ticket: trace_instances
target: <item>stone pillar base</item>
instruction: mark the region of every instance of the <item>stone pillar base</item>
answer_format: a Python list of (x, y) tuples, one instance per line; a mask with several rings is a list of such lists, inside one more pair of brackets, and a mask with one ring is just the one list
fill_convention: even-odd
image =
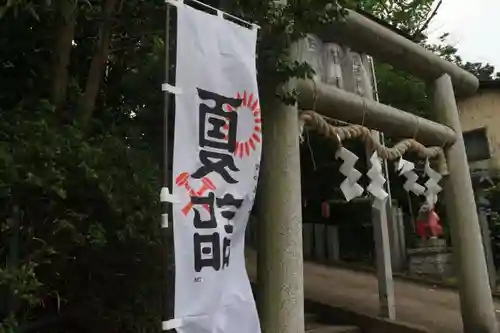
[(433, 238), (419, 243), (417, 248), (408, 250), (409, 264), (409, 274), (416, 277), (425, 277), (437, 280), (445, 280), (445, 279), (453, 276), (452, 256), (451, 252), (447, 247), (444, 239)]

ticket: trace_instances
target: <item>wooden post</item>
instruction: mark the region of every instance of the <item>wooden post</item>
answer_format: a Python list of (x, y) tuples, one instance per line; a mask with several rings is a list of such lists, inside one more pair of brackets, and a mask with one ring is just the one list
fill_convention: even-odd
[(314, 243), (313, 241), (314, 247), (313, 258), (322, 262), (326, 259), (326, 225), (322, 223), (314, 223), (314, 233), (313, 231), (314, 237)]
[(403, 269), (404, 264), (403, 262), (401, 250), (400, 227), (400, 222), (397, 215), (399, 208), (397, 207), (391, 206), (390, 211), (388, 206), (388, 215), (390, 215), (390, 218), (388, 218), (388, 224), (390, 244), (390, 250), (393, 270), (401, 272)]
[(473, 190), (463, 137), (451, 79), (449, 75), (444, 74), (434, 82), (434, 107), (440, 122), (451, 127), (456, 133), (456, 142), (446, 149), (446, 153), (449, 175), (443, 182), (444, 188), (444, 198), (450, 223), (454, 257), (459, 279), (459, 291), (463, 324), (465, 333), (498, 333), (497, 324), (491, 291), (489, 286), (488, 275)]
[[(392, 273), (392, 268), (390, 239), (388, 225), (388, 214), (391, 215), (392, 210), (390, 190), (388, 180), (387, 168), (385, 168), (385, 177), (387, 181), (385, 187), (389, 194), (386, 204), (382, 210), (372, 208), (372, 221), (375, 247), (379, 300), (380, 316), (394, 321), (396, 316), (395, 308), (394, 285)], [(361, 92), (364, 97), (369, 100), (374, 100), (374, 95), (372, 87), (372, 82), (369, 81), (367, 72), (370, 76), (374, 75), (368, 66), (367, 56), (364, 56), (364, 62), (362, 58), (359, 54), (358, 63), (356, 64), (359, 68), (361, 77), (355, 78), (353, 82), (361, 81)], [(377, 131), (372, 131), (372, 135), (375, 141), (380, 142), (380, 133)], [(367, 151), (367, 161), (370, 158), (373, 151)]]
[[(394, 284), (392, 272), (392, 266), (390, 246), (390, 241), (388, 225), (388, 212), (391, 214), (390, 205), (384, 205), (382, 211), (372, 207), (372, 217), (374, 240), (376, 259), (376, 265), (378, 285), (379, 299), (380, 316), (392, 320), (396, 320), (394, 289)], [(373, 135), (378, 141), (379, 137), (378, 132), (373, 131)], [(388, 199), (390, 201), (390, 195)]]
[[(279, 100), (274, 98), (262, 105), (263, 125), (263, 141), (262, 160), (258, 193), (257, 198), (259, 206), (258, 273), (258, 301), (262, 333), (301, 333), (305, 331), (304, 316), (303, 267), (301, 177), (299, 146), (299, 126), (297, 105), (285, 105)], [(293, 85), (289, 84), (288, 89)]]
[(394, 283), (392, 273), (388, 227), (387, 224), (387, 206), (385, 205), (381, 211), (373, 209), (373, 225), (375, 245), (377, 276), (378, 282), (379, 300), (380, 316), (393, 320), (396, 319), (394, 289)]
[(403, 267), (406, 267), (407, 261), (406, 235), (405, 229), (404, 216), (402, 208), (398, 207), (396, 212), (395, 219), (397, 221), (398, 225), (398, 229), (400, 244), (400, 253)]
[(328, 241), (327, 246), (327, 257), (330, 262), (338, 262), (340, 259), (340, 254), (339, 231), (339, 227), (336, 225), (328, 225), (327, 228), (327, 237)]

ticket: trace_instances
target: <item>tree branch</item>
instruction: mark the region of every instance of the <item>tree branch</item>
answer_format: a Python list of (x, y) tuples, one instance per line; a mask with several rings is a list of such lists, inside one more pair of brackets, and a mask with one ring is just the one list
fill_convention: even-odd
[(112, 28), (112, 19), (118, 0), (106, 0), (103, 10), (103, 19), (99, 28), (99, 39), (97, 45), (90, 67), (88, 77), (86, 82), (85, 91), (80, 102), (80, 112), (79, 117), (83, 125), (86, 126), (91, 118), (95, 107), (96, 100), (99, 90), (105, 66), (109, 53)]
[(444, 1), (440, 0), (439, 1), (436, 7), (428, 18), (420, 28), (418, 29), (417, 30), (414, 35), (417, 35), (422, 33), (427, 28), (434, 17), (436, 16), (439, 9), (443, 2)]

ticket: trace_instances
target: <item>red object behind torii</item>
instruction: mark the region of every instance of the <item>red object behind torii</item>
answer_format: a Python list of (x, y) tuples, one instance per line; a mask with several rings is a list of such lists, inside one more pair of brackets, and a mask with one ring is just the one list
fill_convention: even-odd
[(429, 209), (425, 204), (421, 209), (419, 213), (420, 213), (417, 221), (416, 222), (416, 230), (421, 239), (424, 240), (428, 238), (436, 238), (442, 234), (442, 227), (439, 223), (440, 219), (438, 215), (433, 208)]

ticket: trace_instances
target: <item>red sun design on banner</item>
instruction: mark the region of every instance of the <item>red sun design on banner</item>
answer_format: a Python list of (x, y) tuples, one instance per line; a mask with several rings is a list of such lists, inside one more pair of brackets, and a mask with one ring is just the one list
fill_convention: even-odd
[[(227, 104), (226, 109), (227, 112), (238, 112), (238, 122), (237, 137), (234, 155), (242, 158), (250, 155), (254, 151), (256, 150), (256, 146), (261, 143), (261, 112), (258, 98), (252, 93), (248, 94), (246, 90), (242, 94), (238, 91), (236, 98), (241, 99), (242, 101), (241, 105), (235, 109)], [(229, 125), (227, 122), (223, 129), (229, 130)]]

